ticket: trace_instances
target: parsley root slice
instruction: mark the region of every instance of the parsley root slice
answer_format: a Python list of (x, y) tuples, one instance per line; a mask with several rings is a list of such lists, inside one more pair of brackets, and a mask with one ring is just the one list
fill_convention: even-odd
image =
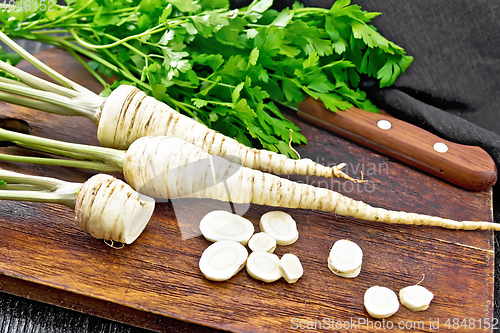
[(253, 251), (263, 251), (271, 253), (273, 253), (276, 248), (277, 244), (275, 239), (266, 233), (264, 232), (259, 232), (261, 233), (257, 233), (252, 236), (248, 243), (248, 247)]
[(201, 257), (199, 263), (199, 267), (204, 276), (208, 279), (214, 281), (226, 281), (238, 273), (245, 265), (248, 256), (248, 252), (246, 248), (238, 242), (234, 241), (222, 240), (224, 241), (217, 241), (206, 248)]
[(301, 263), (299, 259), (296, 255), (289, 253), (282, 255), (280, 262), (280, 269), (283, 277), (287, 282), (291, 284), (297, 282), (299, 278), (303, 276), (303, 268)]
[(230, 240), (239, 242), (243, 245), (247, 245), (254, 232), (254, 227), (252, 223), (244, 217), (221, 210), (213, 211), (205, 215), (200, 222), (200, 231), (207, 240), (214, 242), (222, 240)]
[[(180, 198), (206, 198), (237, 203), (251, 203), (268, 206), (319, 210), (371, 221), (401, 224), (436, 226), (452, 229), (475, 230), (500, 230), (500, 224), (486, 222), (460, 221), (420, 214), (394, 211), (374, 207), (330, 190), (292, 181), (281, 177), (244, 167), (220, 157), (211, 155), (199, 148), (180, 139), (162, 136), (140, 138), (133, 143), (127, 151), (57, 141), (0, 129), (0, 139), (36, 149), (80, 160), (29, 157), (8, 155), (9, 161), (60, 165), (98, 170), (103, 169), (116, 172), (122, 171), (126, 181), (133, 189), (153, 198), (175, 199)], [(0, 160), (7, 158), (0, 154)]]
[(75, 210), (76, 218), (81, 229), (87, 232), (96, 238), (129, 244), (136, 240), (148, 223), (154, 211), (155, 201), (134, 191), (131, 187), (122, 181), (111, 176), (103, 174), (98, 174), (92, 177), (82, 184), (66, 182), (52, 178), (26, 175), (0, 169), (0, 178), (3, 184), (0, 188), (0, 200), (8, 200), (56, 203), (64, 205)]
[(59, 74), (35, 58), (0, 31), (0, 40), (4, 42), (25, 59), (61, 85), (58, 85), (36, 77), (6, 63), (0, 60), (0, 69), (19, 79), (21, 82), (11, 79), (1, 79), (0, 84), (0, 100), (6, 102), (40, 110), (70, 116), (85, 116), (98, 124), (98, 140), (103, 146), (119, 149), (127, 149), (136, 139), (146, 136), (169, 136), (179, 138), (200, 148), (210, 154), (226, 157), (231, 161), (241, 161), (243, 166), (271, 173), (310, 175), (324, 177), (338, 177), (357, 181), (339, 170), (346, 164), (331, 167), (323, 166), (307, 158), (295, 160), (278, 153), (248, 147), (231, 138), (211, 129), (199, 122), (181, 114), (164, 103), (159, 101), (133, 86), (122, 85), (117, 88), (106, 99), (97, 95)]
[(280, 211), (271, 211), (262, 215), (260, 221), (260, 229), (275, 239), (278, 245), (291, 245), (298, 239), (299, 235), (296, 225), (296, 223), (290, 215), (284, 212)]
[(333, 273), (342, 277), (351, 278), (357, 277), (361, 270), (363, 255), (361, 248), (353, 242), (345, 239), (343, 239), (335, 242), (335, 243), (331, 249), (328, 259), (328, 266)]
[(377, 286), (373, 286), (366, 291), (364, 295), (364, 305), (367, 312), (374, 318), (387, 318), (391, 316), (397, 312), (399, 308), (399, 303), (398, 298), (395, 292), (388, 288), (384, 287)]
[(413, 285), (401, 289), (399, 293), (399, 297), (401, 304), (413, 312), (426, 310), (429, 306), (434, 296), (428, 289), (422, 286), (418, 285)]
[(264, 282), (269, 283), (279, 280), (282, 276), (280, 268), (280, 260), (278, 256), (274, 254), (262, 251), (255, 251), (249, 255), (247, 260), (246, 269), (249, 275), (253, 278)]

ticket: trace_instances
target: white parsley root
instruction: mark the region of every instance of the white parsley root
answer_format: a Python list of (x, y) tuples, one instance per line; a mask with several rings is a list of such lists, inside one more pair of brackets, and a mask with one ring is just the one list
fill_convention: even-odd
[(366, 291), (364, 295), (364, 305), (367, 312), (374, 318), (387, 318), (391, 316), (397, 312), (399, 308), (399, 303), (398, 298), (394, 291), (388, 288), (384, 287), (377, 286), (373, 286)]
[(303, 276), (303, 268), (301, 263), (299, 259), (295, 254), (287, 253), (281, 257), (280, 262), (280, 269), (283, 277), (287, 282), (291, 284), (297, 282), (299, 278)]
[(260, 221), (260, 226), (261, 230), (276, 239), (276, 243), (279, 245), (291, 245), (298, 239), (299, 235), (296, 225), (296, 223), (290, 215), (284, 212), (280, 211), (271, 211), (262, 215)]
[(130, 244), (142, 233), (153, 213), (155, 205), (155, 201), (151, 198), (136, 192), (128, 185), (122, 181), (108, 175), (99, 174), (89, 179), (84, 185), (79, 192), (75, 202), (75, 214), (81, 228), (97, 238), (101, 239), (117, 241), (126, 244)]
[(222, 240), (230, 240), (239, 242), (243, 245), (247, 245), (247, 244), (254, 233), (254, 227), (252, 223), (244, 217), (221, 210), (213, 211), (205, 215), (200, 222), (200, 231), (207, 240), (214, 242)]
[(343, 239), (335, 242), (335, 243), (331, 249), (328, 259), (328, 266), (333, 273), (339, 276), (349, 278), (353, 278), (358, 276), (361, 270), (363, 256), (363, 252), (359, 246), (350, 240)]
[(413, 285), (401, 289), (399, 293), (399, 297), (401, 304), (413, 312), (426, 310), (429, 306), (434, 296), (428, 289), (422, 286), (418, 285)]
[(211, 154), (225, 157), (233, 162), (237, 161), (246, 167), (272, 173), (287, 174), (313, 175), (323, 177), (339, 177), (355, 181), (341, 171), (341, 167), (327, 167), (316, 163), (309, 159), (292, 160), (284, 155), (269, 151), (250, 148), (229, 137), (210, 129), (204, 125), (174, 110), (166, 104), (148, 96), (143, 92), (132, 86), (122, 85), (113, 91), (106, 101), (100, 116), (98, 132), (98, 140), (103, 146), (126, 150), (139, 137), (162, 135), (179, 138), (198, 147)]
[(214, 281), (226, 281), (238, 273), (245, 265), (248, 256), (248, 252), (246, 248), (238, 242), (234, 241), (222, 240), (223, 241), (218, 241), (210, 245), (203, 253), (199, 262), (199, 267), (204, 276), (208, 279)]
[(0, 179), (2, 183), (0, 190), (0, 200), (30, 201), (61, 204), (75, 210), (76, 219), (81, 229), (89, 233), (95, 238), (128, 244), (132, 243), (142, 232), (152, 216), (155, 206), (155, 200), (138, 193), (125, 183), (109, 175), (99, 174), (92, 177), (83, 184), (66, 182), (54, 178), (26, 175), (0, 169)]
[[(82, 160), (52, 159), (42, 159), (34, 157), (14, 156), (9, 155), (10, 161), (60, 165), (110, 171), (122, 171), (128, 184), (137, 191), (154, 198), (174, 199), (190, 197), (195, 198), (207, 198), (236, 203), (251, 203), (279, 207), (320, 210), (371, 221), (401, 224), (436, 226), (452, 229), (473, 230), (500, 230), (500, 224), (486, 222), (460, 221), (420, 214), (394, 211), (373, 207), (363, 202), (355, 200), (334, 191), (288, 180), (277, 176), (237, 165), (217, 156), (210, 155), (202, 150), (178, 138), (164, 137), (146, 137), (136, 140), (126, 152), (114, 149), (66, 143), (0, 129), (0, 139), (61, 155)], [(0, 160), (7, 158), (0, 155)]]
[(275, 239), (266, 233), (265, 232), (261, 232), (253, 235), (251, 239), (250, 239), (248, 243), (248, 247), (253, 251), (262, 251), (266, 252), (273, 253), (276, 248), (277, 244)]
[(255, 251), (250, 254), (247, 261), (246, 268), (249, 275), (253, 278), (264, 282), (269, 283), (279, 280), (282, 276), (280, 268), (280, 260), (277, 255), (262, 251)]

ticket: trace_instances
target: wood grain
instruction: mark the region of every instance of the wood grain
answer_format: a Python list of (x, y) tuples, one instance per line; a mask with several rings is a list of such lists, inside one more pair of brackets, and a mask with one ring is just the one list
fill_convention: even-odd
[[(391, 225), (364, 221), (316, 211), (284, 209), (297, 221), (300, 238), (294, 245), (277, 247), (278, 256), (292, 251), (300, 258), (304, 267), (304, 275), (296, 284), (290, 285), (283, 280), (267, 284), (251, 279), (244, 270), (227, 282), (217, 283), (206, 280), (198, 269), (198, 261), (203, 251), (210, 243), (198, 235), (197, 224), (204, 213), (223, 204), (212, 200), (187, 200), (158, 204), (152, 219), (136, 243), (116, 251), (77, 228), (72, 211), (62, 206), (33, 203), (0, 202), (0, 290), (157, 331), (166, 331), (176, 325), (188, 331), (205, 327), (240, 332), (271, 331), (294, 331), (299, 326), (319, 327), (347, 321), (363, 332), (371, 332), (383, 322), (370, 319), (363, 307), (363, 292), (373, 285), (387, 286), (395, 291), (420, 281), (434, 293), (435, 298), (427, 311), (414, 313), (403, 307), (385, 323), (419, 323), (422, 331), (431, 331), (430, 323), (439, 319), (441, 330), (447, 331), (446, 320), (455, 318), (480, 320), (493, 317), (493, 274), (494, 256), (493, 233), (488, 231), (463, 232), (429, 227)], [(326, 165), (347, 163), (346, 172), (359, 177), (362, 170), (368, 182), (362, 184), (312, 177), (290, 176), (291, 179), (333, 189), (376, 206), (436, 215), (461, 220), (467, 219), (492, 221), (491, 191), (469, 192), (408, 167), (309, 124), (289, 112), (288, 117), (296, 121), (309, 141), (308, 145), (298, 148), (300, 154)], [(96, 126), (86, 119), (64, 117), (2, 104), (0, 110), (0, 118), (18, 118), (27, 122), (35, 135), (96, 145)], [(355, 240), (365, 252), (361, 274), (356, 279), (344, 279), (332, 274), (327, 265), (328, 252), (334, 241), (344, 238)], [(39, 58), (69, 77), (95, 90), (100, 88), (82, 68), (61, 50), (38, 53)], [(93, 173), (81, 170), (53, 167), (0, 163), (0, 167), (32, 174), (55, 176), (66, 180), (83, 181)], [(245, 217), (254, 223), (257, 231), (260, 216), (273, 208), (252, 204)], [(3, 152), (36, 154), (18, 147), (4, 147)], [(448, 331), (472, 331), (462, 327)], [(21, 64), (24, 68), (36, 73), (29, 65)], [(491, 332), (483, 327), (474, 332)]]

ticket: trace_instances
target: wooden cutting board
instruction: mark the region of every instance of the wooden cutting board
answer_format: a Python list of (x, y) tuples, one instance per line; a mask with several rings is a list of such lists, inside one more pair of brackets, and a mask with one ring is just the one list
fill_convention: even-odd
[[(297, 221), (300, 237), (294, 245), (277, 247), (276, 253), (280, 256), (291, 251), (301, 259), (305, 275), (295, 284), (288, 284), (283, 279), (270, 285), (254, 280), (243, 270), (229, 281), (217, 283), (206, 280), (198, 269), (199, 258), (209, 242), (197, 235), (197, 223), (205, 213), (223, 204), (213, 201), (187, 200), (183, 202), (158, 204), (152, 219), (143, 234), (135, 243), (120, 250), (113, 249), (79, 230), (71, 210), (63, 206), (0, 201), (0, 290), (6, 292), (161, 332), (173, 327), (187, 332), (202, 330), (207, 327), (240, 332), (269, 331), (284, 332), (304, 328), (326, 330), (334, 326), (369, 332), (381, 327), (390, 332), (402, 325), (424, 331), (436, 330), (490, 332), (493, 314), (494, 247), (492, 231), (455, 231), (429, 227), (392, 225), (364, 221), (317, 211), (284, 209)], [(346, 173), (359, 178), (361, 170), (368, 182), (358, 185), (346, 181), (294, 176), (290, 179), (333, 189), (376, 206), (435, 215), (460, 220), (492, 220), (491, 191), (473, 192), (460, 189), (304, 122), (290, 112), (289, 117), (301, 127), (309, 143), (297, 149), (301, 155), (327, 165), (347, 162)], [(24, 108), (1, 104), (0, 117), (21, 119), (28, 122), (34, 135), (96, 145), (96, 126), (88, 119), (52, 115)], [(425, 276), (421, 284), (432, 291), (435, 297), (428, 311), (414, 313), (401, 306), (397, 314), (383, 321), (370, 318), (363, 307), (363, 293), (373, 285), (385, 286), (397, 292), (404, 287), (418, 283)], [(361, 274), (355, 279), (340, 278), (329, 271), (327, 264), (329, 249), (335, 241), (346, 238), (354, 241), (365, 251)], [(63, 74), (97, 92), (100, 88), (94, 79), (71, 57), (61, 49), (39, 52), (38, 57)], [(31, 174), (51, 176), (70, 181), (85, 181), (92, 173), (80, 170), (56, 167), (0, 163), (0, 167)], [(275, 208), (253, 205), (244, 216), (254, 222), (257, 232), (260, 215)], [(23, 148), (5, 147), (2, 151), (10, 153), (35, 154)], [(22, 62), (19, 66), (37, 75), (36, 69)]]

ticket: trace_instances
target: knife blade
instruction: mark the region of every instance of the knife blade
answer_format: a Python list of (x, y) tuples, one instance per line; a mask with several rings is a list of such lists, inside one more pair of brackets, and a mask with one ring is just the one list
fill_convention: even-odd
[(382, 111), (378, 114), (354, 108), (334, 113), (326, 108), (322, 102), (309, 97), (297, 106), (286, 105), (291, 108), (297, 110), (299, 117), (319, 126), (367, 147), (468, 190), (479, 191), (485, 190), (493, 186), (497, 180), (497, 168), (491, 156), (480, 147), (458, 144), (441, 138), (421, 128), (398, 119)]

